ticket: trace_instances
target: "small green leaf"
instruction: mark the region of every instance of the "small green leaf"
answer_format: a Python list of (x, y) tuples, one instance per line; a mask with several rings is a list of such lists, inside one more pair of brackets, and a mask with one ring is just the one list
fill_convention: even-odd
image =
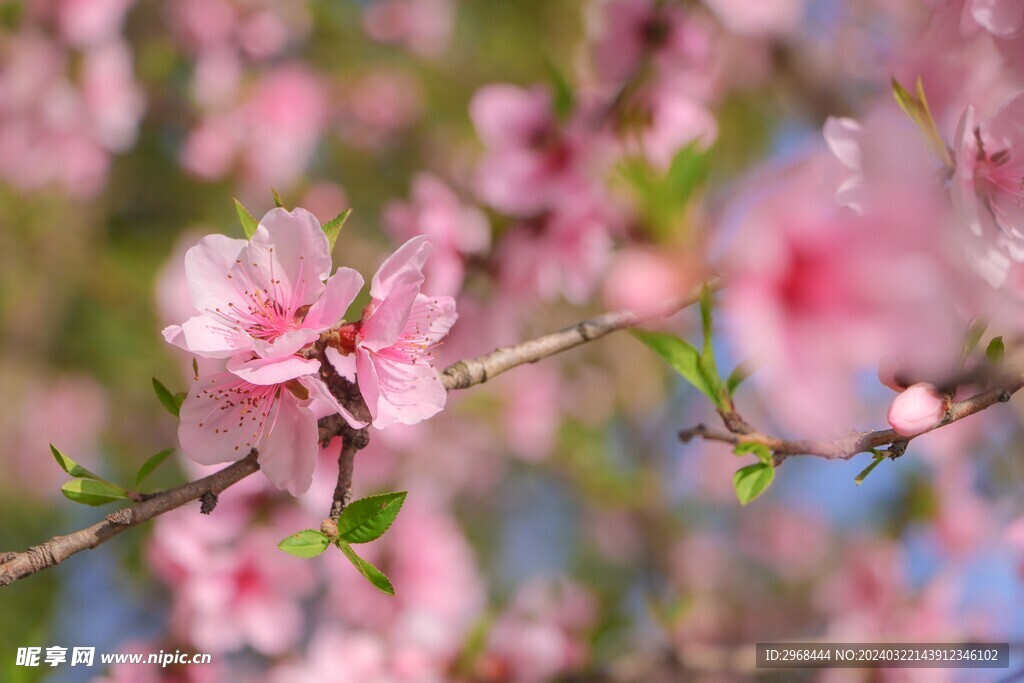
[(325, 534), (317, 530), (309, 530), (301, 531), (286, 538), (277, 545), (279, 549), (291, 555), (302, 558), (310, 558), (320, 555), (331, 543), (330, 538)]
[(733, 452), (739, 456), (750, 454), (755, 455), (763, 464), (772, 465), (772, 457), (771, 452), (766, 444), (754, 442), (745, 442), (736, 445)]
[(993, 364), (997, 364), (1001, 362), (1005, 354), (1005, 348), (1002, 336), (997, 336), (991, 340), (986, 349), (986, 357), (989, 362)]
[(733, 370), (727, 378), (725, 388), (728, 395), (733, 396), (740, 384), (748, 378), (751, 373), (749, 369), (744, 363), (740, 363)]
[(742, 468), (734, 474), (734, 486), (737, 498), (742, 505), (746, 505), (763, 493), (773, 481), (775, 475), (774, 468), (770, 465), (760, 462)]
[(373, 565), (357, 555), (349, 544), (339, 539), (336, 543), (339, 548), (362, 575), (383, 593), (394, 596), (394, 589), (388, 577)]
[(339, 538), (349, 543), (364, 543), (377, 539), (387, 531), (397, 516), (408, 493), (403, 491), (372, 496), (354, 501), (345, 508), (338, 521)]
[(987, 323), (980, 320), (975, 320), (971, 322), (965, 335), (964, 343), (960, 360), (965, 361), (969, 357), (979, 342), (987, 327)]
[(102, 478), (85, 468), (69, 457), (64, 454), (52, 444), (50, 444), (51, 451), (58, 464), (65, 472), (73, 477), (103, 481)]
[(894, 77), (891, 81), (892, 91), (894, 96), (899, 105), (915, 125), (919, 128), (946, 166), (952, 168), (954, 164), (950, 153), (937, 129), (925, 96), (922, 79), (918, 79), (916, 85), (916, 95), (911, 95)]
[(75, 479), (65, 483), (61, 489), (64, 496), (75, 502), (92, 506), (97, 506), (129, 498), (127, 492), (112, 483), (100, 480), (84, 479)]
[(707, 377), (701, 363), (701, 357), (697, 349), (688, 343), (670, 334), (633, 329), (631, 333), (642, 342), (661, 357), (691, 384), (707, 396), (716, 407), (723, 408), (722, 399), (717, 390), (717, 382)]
[(258, 222), (237, 198), (233, 198), (237, 214), (242, 226), (244, 232), (247, 238), (251, 239), (258, 227)]
[(703, 343), (700, 358), (700, 365), (703, 375), (708, 381), (716, 395), (721, 394), (721, 383), (714, 357), (713, 340), (713, 325), (712, 316), (713, 302), (711, 289), (705, 285), (701, 289), (699, 304), (701, 316), (703, 339)]
[(186, 396), (183, 392), (173, 393), (168, 389), (157, 379), (153, 376), (152, 383), (155, 392), (160, 402), (167, 411), (178, 418), (180, 411), (180, 407)]
[(871, 451), (874, 457), (872, 463), (870, 464), (855, 477), (855, 484), (859, 486), (872, 471), (887, 457), (887, 453), (882, 453), (872, 449)]
[(276, 208), (286, 208), (280, 196), (276, 190), (272, 187), (272, 191), (275, 204)]
[(147, 459), (139, 469), (136, 478), (136, 488), (174, 452), (175, 448), (168, 448), (159, 452)]
[(574, 100), (574, 95), (571, 86), (568, 81), (551, 59), (545, 58), (545, 64), (554, 90), (553, 107), (556, 115), (563, 120), (568, 119), (572, 112)]
[(352, 212), (352, 209), (347, 209), (330, 221), (323, 225), (323, 232), (328, 236), (330, 250), (333, 250), (334, 246), (342, 228)]

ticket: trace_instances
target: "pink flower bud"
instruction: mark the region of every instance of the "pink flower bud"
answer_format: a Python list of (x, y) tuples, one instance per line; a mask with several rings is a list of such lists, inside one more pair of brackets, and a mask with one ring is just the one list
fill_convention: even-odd
[(911, 386), (894, 399), (888, 412), (888, 421), (895, 431), (902, 436), (909, 437), (921, 434), (933, 428), (942, 420), (947, 408), (946, 400), (933, 385), (926, 383), (919, 383)]

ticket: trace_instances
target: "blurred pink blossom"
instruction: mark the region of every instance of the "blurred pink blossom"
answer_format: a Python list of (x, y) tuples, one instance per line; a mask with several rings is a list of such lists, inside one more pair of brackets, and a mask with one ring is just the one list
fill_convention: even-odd
[(718, 128), (716, 119), (702, 103), (671, 87), (649, 89), (642, 104), (632, 103), (634, 107), (642, 107), (644, 125), (636, 129), (629, 129), (624, 132), (624, 145), (627, 153), (636, 153), (645, 157), (657, 168), (663, 171), (668, 169), (677, 153), (691, 144), (699, 151), (705, 151), (717, 140)]
[(702, 21), (680, 5), (647, 0), (610, 0), (601, 6), (602, 12), (598, 17), (594, 50), (594, 59), (599, 78), (614, 83), (621, 83), (637, 75), (648, 59), (659, 70), (678, 78), (686, 78), (691, 74), (700, 79), (700, 72), (709, 65), (713, 46), (713, 37)]
[(361, 149), (380, 150), (394, 145), (396, 137), (414, 124), (422, 114), (424, 106), (420, 83), (410, 75), (393, 69), (378, 68), (370, 71), (352, 75), (345, 80), (337, 95), (340, 104), (337, 114), (339, 136), (349, 145)]
[(462, 203), (457, 196), (443, 181), (428, 173), (421, 173), (413, 179), (410, 202), (392, 201), (384, 208), (383, 221), (388, 230), (399, 239), (406, 240), (418, 235), (426, 235), (435, 249), (424, 269), (427, 287), (438, 294), (455, 295), (461, 290), (465, 269), (464, 262), (467, 256), (484, 254), (490, 246), (490, 226), (486, 215), (476, 207)]
[(484, 201), (503, 212), (519, 216), (533, 216), (587, 194), (591, 188), (592, 152), (588, 147), (588, 134), (578, 127), (565, 128), (553, 112), (551, 94), (543, 87), (523, 88), (505, 84), (491, 84), (477, 91), (470, 103), (470, 116), (486, 151), (479, 164), (477, 191)]
[(155, 529), (151, 552), (157, 570), (174, 589), (172, 623), (176, 632), (202, 651), (218, 654), (237, 651), (247, 646), (267, 655), (281, 655), (298, 643), (303, 627), (301, 600), (316, 588), (317, 580), (312, 563), (275, 550), (274, 545), (291, 532), (291, 520), (281, 519), (269, 526), (241, 533), (250, 520), (244, 513), (223, 511), (228, 519), (221, 520), (220, 504), (216, 516), (208, 518), (197, 514), (194, 509), (177, 511), (161, 517)]
[(426, 57), (438, 56), (447, 47), (453, 30), (455, 9), (453, 0), (374, 0), (363, 9), (363, 24), (369, 36), (378, 42), (403, 44), (414, 53)]
[(519, 590), (508, 609), (499, 617), (489, 633), (487, 657), (491, 667), (505, 672), (505, 679), (517, 683), (543, 683), (565, 675), (584, 665), (587, 655), (585, 632), (593, 624), (595, 608), (592, 598), (584, 588), (568, 580), (554, 581), (538, 581), (527, 584)]
[(501, 286), (506, 294), (513, 297), (540, 298), (549, 302), (561, 296), (574, 303), (582, 303), (591, 295), (605, 270), (611, 253), (612, 241), (610, 235), (615, 220), (606, 209), (584, 202), (569, 202), (565, 208), (538, 219), (533, 219), (517, 226), (506, 235), (497, 250)]
[(616, 253), (608, 270), (603, 289), (603, 299), (609, 308), (617, 310), (630, 310), (642, 315), (655, 313), (665, 310), (666, 306), (686, 295), (696, 285), (699, 265), (692, 256), (686, 253), (646, 246), (630, 246)]
[(717, 15), (729, 31), (740, 34), (787, 34), (797, 30), (809, 0), (704, 0), (705, 4)]
[(264, 189), (271, 186), (285, 191), (296, 183), (312, 157), (327, 121), (327, 100), (324, 87), (318, 76), (302, 65), (292, 64), (279, 67), (263, 75), (241, 104), (229, 109), (213, 111), (205, 115), (189, 135), (181, 152), (181, 162), (188, 171), (205, 179), (217, 179), (230, 172), (236, 162), (248, 187)]

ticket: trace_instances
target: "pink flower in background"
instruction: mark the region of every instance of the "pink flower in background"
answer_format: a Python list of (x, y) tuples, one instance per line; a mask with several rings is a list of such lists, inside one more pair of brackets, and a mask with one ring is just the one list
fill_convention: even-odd
[(611, 233), (615, 222), (610, 212), (597, 204), (584, 200), (577, 202), (566, 201), (564, 208), (545, 216), (517, 226), (504, 238), (497, 251), (500, 268), (500, 283), (504, 292), (513, 297), (538, 297), (549, 302), (561, 296), (574, 303), (581, 303), (589, 298), (605, 269), (610, 256), (612, 245)]
[(697, 285), (700, 267), (690, 254), (680, 251), (633, 245), (616, 252), (610, 265), (603, 289), (603, 299), (610, 309), (633, 311), (642, 315), (662, 312), (671, 304), (687, 294)]
[(337, 133), (348, 144), (358, 149), (380, 150), (396, 145), (395, 138), (411, 127), (423, 115), (424, 105), (421, 83), (409, 74), (393, 69), (378, 68), (368, 72), (352, 75), (344, 81), (344, 86), (337, 94), (339, 104)]
[(318, 579), (311, 563), (274, 550), (274, 546), (300, 522), (286, 518), (274, 519), (272, 525), (246, 531), (252, 520), (249, 514), (234, 508), (225, 522), (199, 515), (194, 510), (178, 511), (161, 517), (156, 527), (151, 552), (157, 570), (174, 589), (171, 622), (177, 634), (195, 645), (197, 650), (218, 654), (238, 651), (247, 646), (263, 654), (271, 656), (284, 654), (297, 644), (303, 633), (302, 601), (316, 589)]
[[(133, 143), (143, 108), (142, 94), (133, 80), (130, 53), (125, 45), (115, 42), (91, 47), (79, 54), (69, 52), (62, 46), (26, 29), (8, 40), (0, 66), (0, 177), (19, 189), (32, 191), (56, 184), (75, 196), (86, 197), (97, 193), (105, 182), (112, 152), (122, 151)], [(82, 60), (76, 79), (72, 80), (72, 60), (78, 56)]]
[[(371, 302), (365, 309), (354, 340), (355, 366), (359, 388), (372, 416), (374, 427), (383, 428), (395, 422), (414, 424), (435, 415), (444, 408), (447, 393), (432, 362), (436, 347), (458, 318), (452, 297), (428, 297), (419, 292), (425, 276), (421, 272), (432, 247), (425, 236), (410, 239), (384, 262), (372, 280), (370, 292)], [(352, 363), (335, 351), (329, 356), (337, 369), (350, 368)]]
[(702, 103), (670, 86), (653, 88), (639, 97), (640, 101), (631, 104), (641, 110), (643, 124), (636, 128), (628, 128), (623, 132), (625, 152), (643, 155), (656, 167), (664, 171), (669, 168), (677, 152), (692, 144), (700, 151), (705, 151), (717, 140), (718, 130), (717, 122), (712, 114)]
[(476, 207), (461, 203), (458, 196), (442, 181), (433, 175), (422, 173), (413, 178), (410, 202), (391, 201), (384, 209), (383, 222), (393, 235), (404, 240), (419, 235), (427, 236), (434, 248), (431, 258), (424, 271), (427, 285), (438, 294), (455, 295), (461, 290), (465, 269), (464, 261), (467, 256), (486, 253), (490, 245), (490, 226), (486, 215)]
[(586, 137), (581, 130), (566, 130), (553, 111), (550, 93), (543, 86), (527, 89), (505, 84), (492, 84), (478, 90), (470, 103), (470, 115), (479, 137), (487, 149), (477, 168), (477, 191), (484, 201), (503, 212), (519, 216), (532, 216), (553, 208), (588, 191), (591, 184), (588, 177), (589, 155)]
[(976, 250), (979, 272), (995, 287), (1003, 284), (1012, 261), (1024, 261), (1024, 112), (1024, 94), (1017, 94), (1002, 104), (992, 117), (977, 123), (973, 107), (968, 106), (961, 119), (957, 130), (955, 155), (956, 165), (951, 190), (953, 205), (971, 233), (981, 241)]
[[(362, 275), (349, 268), (340, 268), (328, 278), (332, 264), (328, 240), (316, 218), (302, 207), (291, 212), (276, 207), (264, 216), (251, 240), (234, 239), (221, 235), (206, 236), (185, 254), (185, 269), (191, 301), (198, 313), (180, 326), (174, 325), (164, 329), (164, 336), (170, 342), (193, 353), (212, 358), (234, 358), (234, 370), (244, 379), (260, 380), (269, 359), (285, 359), (297, 368), (300, 359), (287, 359), (339, 321), (363, 285)], [(259, 359), (238, 359), (238, 353), (254, 352)]]
[(135, 4), (135, 0), (50, 0), (50, 5), (57, 25), (63, 37), (72, 45), (79, 47), (99, 45), (118, 38), (128, 11)]
[(708, 6), (732, 33), (758, 35), (769, 34), (788, 34), (798, 28), (809, 0), (704, 0), (704, 4)]
[(1005, 39), (1017, 36), (1024, 22), (1024, 4), (1013, 0), (959, 0), (964, 2), (964, 13), (969, 12), (972, 19), (979, 25), (994, 36)]
[(416, 54), (427, 57), (437, 56), (448, 46), (454, 23), (455, 6), (452, 0), (374, 0), (363, 9), (363, 24), (369, 36), (375, 40), (385, 43), (401, 43)]
[(895, 431), (902, 436), (911, 437), (932, 429), (940, 422), (947, 408), (947, 400), (929, 383), (918, 383), (909, 387), (894, 399), (888, 411), (888, 421)]
[(309, 9), (305, 2), (290, 2), (279, 0), (181, 0), (168, 5), (171, 24), (186, 48), (200, 56), (212, 51), (225, 49), (255, 60), (267, 59), (280, 54), (292, 43), (304, 38), (311, 29), (312, 23)]
[(965, 325), (954, 305), (971, 297), (974, 282), (948, 261), (937, 229), (945, 218), (920, 197), (902, 191), (875, 202), (886, 209), (861, 216), (835, 206), (831, 197), (832, 177), (819, 157), (796, 168), (746, 213), (740, 233), (735, 238), (724, 275), (729, 283), (722, 297), (723, 310), (735, 325), (732, 329), (741, 351), (759, 370), (754, 380), (770, 394), (773, 412), (794, 430), (830, 435), (856, 419), (852, 375), (862, 368), (874, 370), (884, 357), (907, 357), (909, 376), (939, 376), (952, 370)]
[(612, 83), (620, 83), (634, 76), (649, 61), (659, 70), (673, 77), (686, 77), (682, 72), (697, 76), (709, 66), (713, 45), (713, 37), (707, 26), (680, 5), (649, 0), (610, 0), (601, 7), (594, 45), (594, 59), (599, 78)]
[(206, 115), (190, 133), (181, 152), (181, 163), (189, 172), (208, 180), (218, 179), (228, 173), (238, 164), (244, 180), (249, 187), (264, 189), (271, 186), (284, 190), (294, 185), (310, 161), (326, 125), (328, 114), (328, 103), (323, 84), (317, 75), (302, 65), (294, 64), (279, 67), (263, 75), (255, 84), (242, 103), (226, 110), (217, 110)]

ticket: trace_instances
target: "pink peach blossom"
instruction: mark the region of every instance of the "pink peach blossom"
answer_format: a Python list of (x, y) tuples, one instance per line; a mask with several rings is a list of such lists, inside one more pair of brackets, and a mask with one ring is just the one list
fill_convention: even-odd
[(443, 181), (430, 174), (422, 173), (413, 178), (412, 195), (409, 202), (392, 201), (384, 208), (383, 221), (390, 232), (400, 239), (409, 239), (417, 235), (426, 235), (435, 249), (424, 270), (427, 285), (438, 294), (455, 295), (461, 289), (465, 270), (464, 262), (467, 256), (485, 253), (490, 245), (490, 225), (484, 213), (474, 206), (463, 204), (455, 193)]
[(953, 205), (971, 233), (979, 239), (978, 254), (979, 271), (994, 287), (1004, 283), (1011, 261), (1024, 261), (1024, 137), (1024, 93), (1014, 96), (1002, 104), (992, 117), (977, 123), (974, 108), (969, 105), (961, 118), (956, 135), (955, 170), (951, 190)]
[(479, 163), (477, 190), (483, 200), (500, 211), (519, 216), (533, 216), (555, 207), (573, 197), (586, 194), (591, 185), (589, 178), (590, 156), (587, 136), (582, 130), (564, 127), (553, 112), (550, 93), (543, 87), (523, 88), (505, 84), (493, 84), (480, 89), (470, 102), (470, 114), (479, 137), (486, 147), (486, 153)]
[(809, 0), (703, 0), (705, 4), (714, 12), (730, 31), (740, 34), (762, 35), (767, 34), (787, 34), (793, 32), (799, 25)]
[[(435, 349), (458, 318), (452, 297), (427, 297), (419, 292), (425, 276), (421, 272), (432, 247), (425, 236), (410, 239), (384, 262), (373, 278), (370, 291), (371, 301), (364, 311), (354, 344), (358, 385), (372, 416), (374, 427), (383, 428), (395, 422), (413, 425), (443, 410), (447, 394), (437, 371), (431, 363)], [(332, 362), (337, 361), (336, 366), (345, 363), (339, 353), (331, 355)]]
[(947, 408), (947, 401), (932, 384), (918, 383), (909, 387), (895, 398), (888, 411), (888, 422), (898, 434), (908, 437), (915, 436), (931, 429), (940, 422)]
[[(320, 334), (340, 320), (362, 286), (363, 278), (353, 269), (340, 268), (330, 278), (331, 260), (328, 240), (316, 218), (304, 209), (298, 208), (291, 212), (276, 207), (266, 214), (250, 240), (234, 239), (221, 235), (208, 235), (186, 253), (185, 268), (191, 301), (198, 313), (183, 324), (164, 329), (164, 336), (170, 342), (193, 353), (212, 358), (228, 358), (252, 351), (261, 359), (285, 359), (318, 338)], [(251, 372), (263, 364), (257, 360), (247, 360)]]
[(452, 0), (374, 0), (363, 9), (363, 24), (369, 36), (378, 42), (403, 44), (416, 54), (427, 57), (437, 56), (447, 47), (453, 29), (455, 8)]
[(702, 103), (686, 94), (670, 87), (658, 87), (645, 93), (645, 102), (639, 105), (645, 112), (645, 125), (638, 130), (628, 130), (624, 133), (626, 153), (637, 153), (645, 157), (656, 167), (664, 171), (668, 169), (677, 152), (692, 144), (700, 151), (706, 151), (716, 139), (718, 134), (718, 125), (713, 115)]

